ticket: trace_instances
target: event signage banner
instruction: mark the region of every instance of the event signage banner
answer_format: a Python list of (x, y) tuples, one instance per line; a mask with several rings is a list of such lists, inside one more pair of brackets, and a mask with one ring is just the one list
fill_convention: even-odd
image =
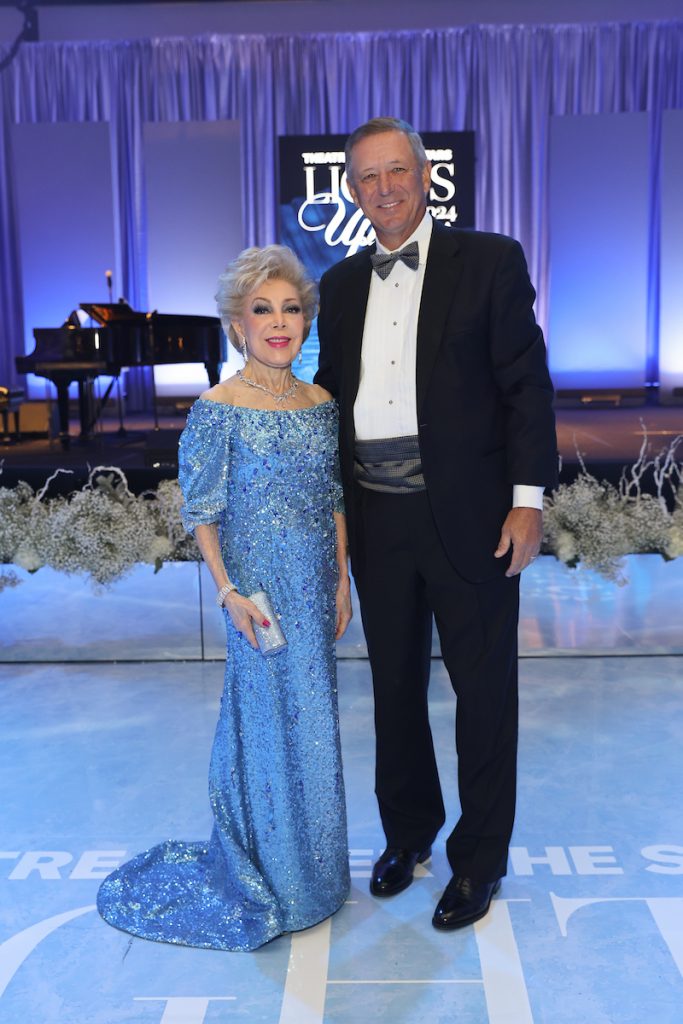
[[(294, 250), (316, 281), (333, 264), (373, 243), (375, 239), (374, 230), (365, 216), (354, 204), (349, 191), (344, 170), (344, 146), (347, 135), (305, 135), (279, 137), (280, 189), (280, 241)], [(474, 228), (474, 132), (428, 132), (421, 133), (432, 168), (428, 208), (434, 218), (448, 225), (469, 228)], [(318, 345), (315, 324), (303, 351), (303, 363), (296, 373), (305, 379), (311, 380), (317, 364)]]

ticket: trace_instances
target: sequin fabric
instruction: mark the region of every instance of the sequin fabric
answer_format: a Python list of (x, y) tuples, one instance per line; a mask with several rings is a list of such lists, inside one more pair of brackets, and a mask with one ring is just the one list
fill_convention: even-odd
[(226, 611), (227, 649), (224, 689), (209, 769), (209, 795), (215, 823), (209, 842), (167, 841), (127, 862), (105, 879), (98, 893), (99, 914), (115, 927), (147, 939), (214, 949), (252, 950), (283, 933), (308, 928), (338, 910), (349, 890), (347, 830), (338, 728), (334, 646), (336, 566), (333, 511), (342, 509), (336, 452), (337, 412), (333, 401), (303, 410), (258, 411), (200, 400), (194, 404), (180, 442), (179, 477), (184, 496), (183, 520), (188, 531), (200, 523), (217, 522), (226, 568), (242, 594), (267, 590), (289, 643), (280, 654), (265, 658), (237, 634)]

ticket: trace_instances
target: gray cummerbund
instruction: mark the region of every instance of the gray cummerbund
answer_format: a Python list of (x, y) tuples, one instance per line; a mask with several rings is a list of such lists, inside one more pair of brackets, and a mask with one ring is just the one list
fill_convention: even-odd
[(425, 489), (418, 439), (417, 435), (364, 441), (355, 440), (355, 478), (360, 485), (371, 490), (393, 493), (409, 493)]

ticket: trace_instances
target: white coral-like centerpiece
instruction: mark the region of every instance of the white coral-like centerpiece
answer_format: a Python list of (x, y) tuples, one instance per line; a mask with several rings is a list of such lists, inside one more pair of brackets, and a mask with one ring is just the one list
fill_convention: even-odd
[[(162, 480), (155, 489), (134, 495), (121, 468), (101, 465), (92, 470), (84, 487), (65, 496), (48, 497), (51, 483), (59, 475), (70, 471), (57, 470), (36, 493), (25, 481), (11, 489), (0, 487), (0, 562), (34, 572), (45, 565), (68, 574), (83, 574), (99, 585), (107, 585), (123, 577), (139, 562), (154, 564), (158, 571), (165, 561), (198, 561), (200, 556), (193, 537), (185, 533), (180, 516), (182, 496), (177, 480)], [(625, 583), (622, 559), (627, 554), (658, 553), (667, 560), (683, 556), (683, 463), (676, 458), (683, 436), (676, 437), (666, 449), (652, 457), (645, 427), (638, 461), (623, 471), (618, 487), (590, 475), (580, 454), (581, 473), (572, 483), (560, 485), (545, 502), (543, 550), (571, 567), (580, 565), (618, 583)], [(20, 582), (15, 572), (0, 570), (0, 589)]]

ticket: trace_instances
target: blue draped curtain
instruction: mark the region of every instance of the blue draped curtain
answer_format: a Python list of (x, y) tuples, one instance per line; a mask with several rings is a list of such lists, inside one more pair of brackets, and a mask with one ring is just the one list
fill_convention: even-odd
[(146, 305), (146, 236), (142, 139), (143, 122), (232, 119), (242, 124), (244, 244), (266, 244), (277, 237), (277, 137), (282, 134), (345, 133), (369, 117), (390, 113), (407, 119), (423, 130), (475, 130), (477, 142), (476, 195), (477, 227), (512, 234), (523, 243), (539, 295), (536, 312), (545, 324), (548, 276), (548, 148), (550, 115), (648, 111), (651, 115), (650, 339), (652, 360), (656, 359), (659, 206), (658, 165), (662, 111), (683, 106), (683, 21), (657, 23), (538, 26), (479, 26), (406, 32), (180, 38), (109, 42), (27, 44), (0, 77), (0, 383), (15, 383), (14, 355), (23, 350), (22, 302), (11, 156), (11, 123), (54, 121), (106, 121), (110, 124), (120, 265), (116, 272), (124, 293), (141, 309)]

